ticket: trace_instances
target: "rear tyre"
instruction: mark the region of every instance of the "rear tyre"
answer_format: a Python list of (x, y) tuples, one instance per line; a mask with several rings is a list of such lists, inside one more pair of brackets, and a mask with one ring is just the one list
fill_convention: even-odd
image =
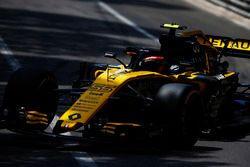
[(187, 84), (175, 83), (171, 83), (162, 86), (159, 91), (156, 97), (157, 103), (158, 108), (159, 106), (160, 114), (161, 118), (159, 118), (161, 126), (163, 127), (162, 135), (160, 140), (162, 144), (169, 146), (182, 147), (190, 147), (194, 145), (197, 141), (199, 137), (200, 133), (200, 127), (202, 116), (203, 110), (203, 106), (201, 97), (198, 91), (192, 86)]
[[(43, 70), (31, 69), (19, 69), (11, 76), (5, 90), (3, 110), (5, 114), (7, 127), (12, 130), (25, 130), (29, 129), (38, 130), (44, 130), (52, 120), (55, 114), (57, 107), (58, 96), (55, 90), (58, 87), (56, 79), (53, 74), (50, 73)], [(31, 119), (27, 117), (27, 111), (32, 111)]]

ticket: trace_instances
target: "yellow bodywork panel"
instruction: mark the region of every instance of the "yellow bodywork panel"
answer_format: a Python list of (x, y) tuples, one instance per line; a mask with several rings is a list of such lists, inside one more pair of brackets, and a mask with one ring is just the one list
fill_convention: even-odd
[(60, 126), (63, 128), (67, 128), (71, 129), (73, 127), (78, 123), (85, 125), (89, 122), (92, 117), (105, 105), (108, 99), (114, 94), (125, 84), (129, 81), (134, 79), (141, 78), (150, 77), (154, 78), (159, 77), (163, 77), (167, 78), (167, 76), (162, 75), (158, 73), (146, 71), (131, 72), (131, 70), (122, 68), (120, 69), (113, 69), (111, 68), (102, 73), (92, 84), (79, 98), (60, 118), (62, 122)]
[[(139, 127), (143, 126), (141, 124), (133, 123), (129, 123), (113, 122), (107, 122), (103, 127), (101, 131), (104, 133), (112, 134), (116, 134), (116, 130), (123, 126), (126, 127), (126, 126), (129, 127), (127, 126), (132, 127)], [(120, 133), (120, 136), (127, 135), (124, 133)]]

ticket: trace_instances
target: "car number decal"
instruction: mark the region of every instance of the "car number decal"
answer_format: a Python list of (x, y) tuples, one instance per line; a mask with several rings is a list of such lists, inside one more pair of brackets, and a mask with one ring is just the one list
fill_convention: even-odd
[[(103, 84), (93, 83), (89, 88), (88, 90), (90, 91), (103, 92), (112, 92), (114, 88), (115, 90), (116, 86), (111, 85), (107, 85)], [(101, 94), (100, 94), (98, 95), (103, 95)]]

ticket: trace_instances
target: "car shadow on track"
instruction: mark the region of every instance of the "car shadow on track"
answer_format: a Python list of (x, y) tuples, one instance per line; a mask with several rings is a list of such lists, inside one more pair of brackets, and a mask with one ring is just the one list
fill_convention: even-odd
[(197, 162), (201, 159), (207, 159), (211, 158), (214, 153), (222, 150), (222, 148), (218, 147), (199, 146), (195, 146), (189, 149), (178, 149), (168, 148), (164, 149), (156, 147), (149, 145), (125, 145), (105, 144), (83, 145), (79, 145), (61, 148), (63, 151), (78, 152), (87, 152), (89, 155), (94, 157), (94, 159), (98, 165), (101, 164), (100, 166), (145, 166), (194, 166), (200, 167), (215, 166), (221, 166), (230, 165), (229, 163), (221, 162), (203, 161)]
[[(5, 130), (0, 130), (0, 166), (15, 166), (17, 165), (32, 166), (36, 163), (36, 166), (42, 166), (46, 164), (50, 164), (47, 166), (67, 166), (70, 162), (74, 166), (79, 166), (71, 156), (75, 153), (87, 153), (87, 155), (93, 157), (94, 161), (100, 166), (125, 166), (128, 164), (131, 166), (175, 166), (199, 166), (203, 167), (212, 166), (222, 166), (233, 165), (226, 162), (212, 162), (213, 156), (217, 152), (223, 151), (223, 147), (211, 144), (210, 146), (199, 144), (188, 149), (160, 148), (153, 145), (138, 143), (126, 144), (104, 143), (87, 143), (83, 141), (79, 141), (73, 140), (34, 136), (19, 134)], [(239, 140), (242, 141), (243, 134), (238, 136), (238, 139), (234, 139), (235, 141)], [(224, 135), (224, 141), (233, 141), (230, 139), (226, 139), (229, 135)], [(85, 154), (81, 155), (85, 157)]]
[[(248, 123), (240, 126), (238, 126), (222, 129), (218, 129), (210, 134), (204, 134), (203, 133), (202, 138), (209, 141), (221, 141), (225, 142), (244, 141), (243, 139), (247, 136), (250, 135), (250, 124)], [(250, 142), (250, 141), (245, 141), (246, 142)]]

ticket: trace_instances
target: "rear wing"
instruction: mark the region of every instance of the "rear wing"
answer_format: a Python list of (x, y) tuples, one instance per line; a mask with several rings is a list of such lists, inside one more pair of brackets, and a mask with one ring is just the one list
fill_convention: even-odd
[(209, 40), (212, 45), (219, 50), (223, 50), (222, 49), (225, 45), (225, 43), (228, 43), (227, 49), (224, 56), (238, 57), (241, 58), (250, 58), (250, 40), (244, 39), (234, 39), (227, 37), (220, 36), (206, 35), (206, 36)]

